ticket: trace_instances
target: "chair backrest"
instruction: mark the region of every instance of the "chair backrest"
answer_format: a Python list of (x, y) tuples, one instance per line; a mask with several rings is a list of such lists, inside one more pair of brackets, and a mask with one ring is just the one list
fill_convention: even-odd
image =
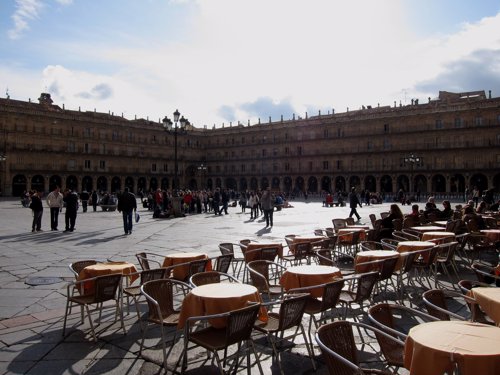
[(136, 257), (140, 266), (142, 270), (148, 270), (150, 269), (150, 265), (148, 260), (146, 252), (141, 252), (136, 254)]
[(295, 244), (294, 255), (295, 259), (298, 260), (302, 259), (306, 259), (308, 255), (312, 253), (312, 246), (310, 242), (301, 242), (303, 243), (299, 243)]
[(388, 212), (381, 212), (380, 215), (381, 218), (383, 219), (389, 216), (391, 214)]
[(500, 277), (496, 276), (494, 270), (494, 268), (490, 266), (476, 261), (476, 262), (473, 263), (471, 267), (479, 281), (487, 284), (491, 284), (495, 282), (496, 281), (497, 285), (500, 281)]
[(82, 261), (77, 261), (70, 264), (69, 267), (73, 274), (74, 274), (76, 278), (84, 268), (90, 265), (93, 265), (97, 263), (97, 261), (95, 260), (80, 260)]
[(441, 320), (450, 320), (450, 315), (449, 315), (434, 308), (433, 305), (445, 310), (449, 310), (446, 301), (445, 294), (442, 290), (436, 289), (431, 289), (423, 293), (423, 299), (427, 310), (429, 314)]
[(396, 239), (386, 238), (382, 238), (380, 241), (384, 250), (394, 250), (396, 249), (398, 244), (400, 241)]
[(350, 217), (346, 218), (345, 219), (345, 223), (348, 225), (355, 225), (355, 223), (354, 218)]
[(278, 255), (278, 251), (276, 247), (273, 247), (269, 248), (262, 248), (260, 251), (260, 256), (262, 260), (274, 261), (277, 255)]
[(330, 249), (318, 249), (316, 252), (316, 261), (319, 265), (334, 266), (335, 262), (332, 258), (332, 253)]
[(361, 251), (376, 250), (384, 250), (383, 245), (381, 242), (373, 241), (363, 241), (360, 243), (361, 249)]
[(242, 239), (244, 240), (240, 240), (239, 243), (241, 251), (244, 253), (246, 249), (248, 244), (253, 241), (249, 240), (251, 239)]
[(147, 282), (153, 280), (161, 279), (164, 278), (167, 271), (167, 268), (155, 268), (157, 269), (142, 270), (140, 274), (140, 284), (142, 285)]
[(325, 347), (336, 353), (341, 357), (350, 362), (355, 366), (359, 366), (357, 350), (350, 322), (346, 321), (337, 321), (323, 325), (318, 329), (316, 337), (330, 374), (333, 375), (352, 375), (362, 373), (361, 370), (357, 371), (351, 366), (345, 364), (345, 362), (325, 351), (324, 348)]
[(455, 253), (458, 247), (458, 242), (454, 241), (455, 242), (450, 242), (444, 243), (437, 245), (438, 249), (438, 256), (439, 258), (443, 258), (446, 262), (450, 262), (454, 259)]
[(321, 229), (315, 229), (314, 231), (314, 235), (319, 236), (323, 236), (323, 230)]
[(285, 240), (289, 249), (292, 249), (293, 247), (293, 242), (296, 236), (295, 234), (287, 234), (289, 235), (285, 235)]
[(122, 278), (122, 274), (111, 274), (97, 277), (94, 281), (94, 296), (93, 303), (99, 303), (115, 299), (117, 294), (117, 289), (119, 288)]
[(234, 248), (233, 243), (220, 243), (219, 245), (219, 249), (222, 255), (229, 255), (234, 256)]
[(344, 280), (337, 280), (330, 282), (323, 285), (323, 292), (321, 302), (321, 311), (325, 311), (332, 308), (335, 308), (337, 304), (344, 285)]
[(412, 216), (408, 216), (404, 218), (402, 225), (403, 229), (411, 228), (412, 227), (416, 226), (420, 226), (420, 221), (418, 217)]
[(206, 269), (207, 264), (209, 261), (209, 259), (202, 259), (200, 260), (196, 260), (189, 262), (189, 277), (195, 274), (200, 272), (204, 272)]
[(269, 291), (269, 269), (271, 262), (264, 260), (256, 260), (248, 263), (247, 266), (249, 270), (250, 276), (252, 283), (261, 293), (265, 293)]
[(169, 316), (175, 313), (174, 304), (174, 288), (178, 285), (185, 285), (185, 284), (168, 278), (166, 279), (160, 279), (147, 282), (141, 287), (141, 292), (145, 295), (147, 300), (150, 320), (162, 322), (164, 318)]
[(403, 229), (403, 224), (402, 219), (393, 219), (392, 221), (393, 227), (395, 230), (399, 230), (398, 231)]
[(357, 283), (357, 287), (356, 291), (355, 302), (360, 302), (370, 298), (372, 292), (375, 285), (379, 279), (379, 272), (370, 272), (362, 274), (358, 277)]
[(220, 272), (227, 273), (231, 265), (232, 260), (234, 255), (228, 254), (224, 255), (221, 255), (216, 258), (215, 266), (215, 270)]
[(220, 283), (221, 279), (221, 273), (217, 271), (204, 271), (195, 274), (191, 276), (190, 280), (190, 284), (196, 286), (204, 285), (209, 284)]
[(238, 343), (242, 341), (250, 339), (254, 324), (260, 308), (260, 304), (251, 304), (251, 305), (240, 309), (229, 312), (229, 315), (227, 320), (226, 331), (225, 346), (227, 346)]
[(393, 274), (397, 264), (399, 260), (399, 256), (394, 256), (396, 257), (391, 257), (383, 259), (380, 269), (379, 274), (379, 281), (384, 280), (391, 278)]
[(336, 219), (332, 219), (332, 223), (336, 232), (337, 231), (340, 229), (348, 227), (345, 219), (338, 218)]
[(369, 214), (369, 217), (372, 224), (373, 227), (376, 220), (376, 215), (372, 213), (373, 214)]
[(303, 293), (305, 294), (287, 295), (280, 304), (279, 317), (278, 330), (283, 331), (296, 326), (300, 325), (302, 320), (303, 315), (309, 295), (308, 293)]
[(400, 230), (407, 239), (408, 240), (413, 240), (417, 241), (421, 240), (422, 234), (421, 232), (414, 230), (410, 228), (407, 228)]

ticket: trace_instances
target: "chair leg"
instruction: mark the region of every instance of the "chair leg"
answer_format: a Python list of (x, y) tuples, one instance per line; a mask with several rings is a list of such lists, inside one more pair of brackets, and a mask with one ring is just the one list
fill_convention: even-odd
[(65, 336), (65, 332), (66, 328), (67, 318), (69, 311), (71, 311), (71, 308), (69, 298), (67, 301), (65, 314), (64, 318), (63, 327), (62, 335), (64, 339)]
[(307, 336), (306, 336), (304, 328), (302, 324), (299, 324), (304, 340), (304, 341), (312, 363), (313, 368), (316, 372), (316, 366), (314, 358), (314, 354), (312, 346), (312, 341), (310, 342), (308, 342)]
[(85, 304), (85, 307), (87, 314), (91, 329), (91, 330), (93, 337), (94, 341), (97, 342), (97, 338), (95, 332), (94, 327), (90, 313), (90, 312), (89, 308), (87, 304)]

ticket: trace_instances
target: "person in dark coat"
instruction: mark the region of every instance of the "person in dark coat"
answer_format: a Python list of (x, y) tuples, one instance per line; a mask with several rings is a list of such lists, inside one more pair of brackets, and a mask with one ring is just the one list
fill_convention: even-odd
[(41, 199), (41, 192), (37, 192), (36, 189), (31, 196), (31, 202), (29, 206), (32, 210), (33, 214), (32, 231), (33, 232), (37, 231), (38, 232), (42, 231), (41, 227), (41, 223), (43, 212), (43, 207)]
[(124, 191), (118, 198), (118, 208), (117, 206), (118, 211), (122, 213), (123, 218), (124, 232), (126, 235), (132, 233), (133, 223), (133, 212), (136, 212), (137, 206), (136, 198), (134, 194), (130, 192), (128, 187), (125, 187)]
[(351, 211), (350, 212), (349, 217), (351, 217), (354, 215), (356, 215), (358, 222), (361, 218), (359, 214), (358, 214), (356, 209), (358, 205), (361, 207), (361, 204), (357, 195), (355, 187), (352, 187), (351, 192), (349, 195), (349, 199)]
[(63, 201), (64, 201), (66, 205), (65, 218), (65, 232), (69, 232), (67, 231), (74, 232), (76, 220), (78, 208), (78, 194), (70, 189), (66, 189), (64, 195)]

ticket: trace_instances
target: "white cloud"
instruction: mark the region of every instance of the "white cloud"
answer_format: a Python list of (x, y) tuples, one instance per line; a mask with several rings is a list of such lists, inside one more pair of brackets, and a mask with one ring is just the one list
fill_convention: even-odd
[(10, 39), (16, 39), (20, 38), (25, 31), (29, 29), (29, 22), (39, 17), (39, 11), (43, 8), (44, 4), (41, 0), (16, 0), (16, 9), (14, 13), (11, 17), (14, 23), (13, 27), (8, 31), (8, 35)]

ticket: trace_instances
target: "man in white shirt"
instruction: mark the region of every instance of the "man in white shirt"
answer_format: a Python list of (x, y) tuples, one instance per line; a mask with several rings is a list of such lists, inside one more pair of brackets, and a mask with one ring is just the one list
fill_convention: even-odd
[(60, 190), (59, 186), (56, 186), (52, 192), (47, 195), (46, 202), (50, 210), (50, 222), (52, 231), (58, 231), (58, 216), (61, 209), (63, 205), (63, 196)]

